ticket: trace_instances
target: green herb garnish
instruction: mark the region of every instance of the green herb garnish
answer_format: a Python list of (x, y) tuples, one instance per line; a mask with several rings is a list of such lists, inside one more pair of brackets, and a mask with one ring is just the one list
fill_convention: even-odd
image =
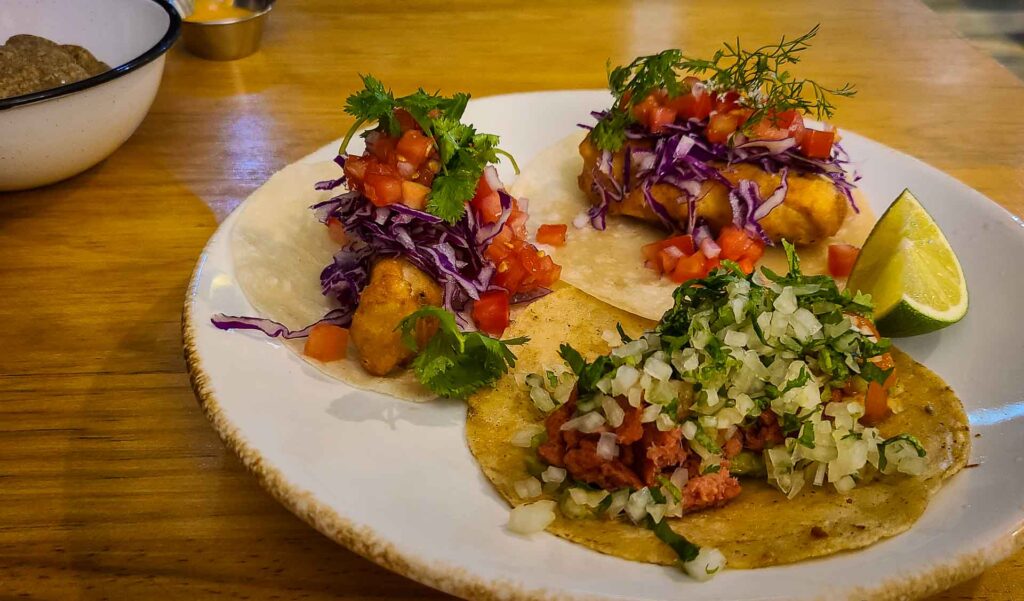
[(695, 560), (700, 551), (700, 547), (674, 531), (668, 524), (667, 520), (663, 519), (657, 522), (648, 516), (646, 523), (647, 527), (654, 532), (658, 539), (672, 548), (681, 562), (689, 562)]
[(599, 148), (611, 151), (619, 150), (625, 139), (625, 128), (635, 121), (630, 108), (639, 103), (654, 90), (665, 89), (670, 98), (689, 92), (689, 87), (678, 80), (687, 74), (701, 76), (713, 91), (734, 91), (740, 93), (742, 104), (754, 111), (743, 127), (746, 129), (769, 115), (775, 115), (790, 109), (814, 115), (817, 119), (832, 118), (835, 108), (832, 96), (849, 97), (857, 93), (849, 83), (836, 88), (830, 88), (808, 79), (797, 79), (788, 70), (788, 66), (800, 62), (801, 53), (808, 49), (820, 27), (816, 26), (808, 32), (789, 41), (784, 37), (777, 43), (746, 50), (738, 40), (733, 44), (726, 43), (708, 60), (687, 57), (678, 49), (670, 49), (654, 55), (639, 57), (629, 64), (609, 70), (608, 85), (615, 99), (614, 105), (593, 129), (592, 137)]
[(878, 471), (884, 471), (888, 465), (888, 461), (886, 455), (887, 448), (892, 444), (898, 442), (903, 442), (912, 446), (919, 457), (924, 457), (928, 454), (920, 441), (915, 437), (909, 434), (900, 434), (887, 439), (878, 445), (879, 458), (878, 467)]
[(433, 182), (427, 205), (428, 212), (454, 224), (464, 216), (466, 203), (474, 196), (477, 184), (487, 165), (499, 162), (502, 156), (509, 159), (518, 174), (519, 169), (513, 157), (498, 147), (499, 139), (496, 135), (476, 132), (474, 126), (460, 122), (470, 96), (461, 92), (448, 97), (426, 92), (422, 88), (411, 94), (397, 98), (378, 80), (370, 75), (361, 75), (364, 89), (348, 97), (344, 111), (357, 119), (346, 134), (338, 153), (344, 154), (351, 139), (359, 128), (368, 123), (375, 123), (390, 136), (396, 137), (402, 132), (395, 114), (396, 109), (405, 109), (435, 144), (440, 158), (440, 172)]
[[(521, 345), (528, 341), (526, 337), (504, 340), (499, 340), (478, 332), (460, 332), (452, 313), (437, 307), (423, 307), (402, 320), (398, 327), (402, 333), (403, 341), (409, 348), (418, 353), (412, 363), (417, 378), (430, 390), (438, 395), (458, 399), (464, 399), (477, 390), (494, 382), (515, 365), (516, 358), (508, 346)], [(421, 350), (417, 342), (415, 328), (418, 321), (423, 318), (434, 319), (438, 322), (438, 331)]]

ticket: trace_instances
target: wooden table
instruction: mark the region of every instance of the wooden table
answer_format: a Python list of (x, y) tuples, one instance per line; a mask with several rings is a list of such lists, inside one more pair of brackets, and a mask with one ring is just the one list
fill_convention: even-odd
[[(31, 192), (0, 195), (0, 317), (4, 347), (0, 360), (0, 598), (104, 599), (149, 598), (423, 598), (441, 595), (365, 561), (313, 531), (275, 503), (222, 445), (193, 400), (181, 354), (179, 323), (186, 282), (203, 245), (225, 215), (273, 172), (342, 133), (350, 121), (339, 110), (361, 72), (375, 73), (402, 93), (420, 85), (485, 95), (524, 90), (602, 87), (606, 57), (619, 61), (675, 45), (700, 55), (736, 35), (749, 42), (765, 42), (823, 23), (821, 34), (800, 73), (833, 82), (856, 81), (859, 97), (843, 103), (836, 122), (921, 158), (970, 184), (1020, 215), (1024, 207), (1024, 83), (977, 51), (914, 0), (823, 3), (774, 2), (769, 10), (756, 1), (701, 4), (590, 2), (429, 2), (409, 11), (391, 3), (288, 0), (275, 9), (260, 54), (232, 63), (204, 62), (176, 48), (169, 57), (164, 83), (151, 113), (133, 138), (105, 163), (67, 182)], [(936, 598), (1002, 601), (1024, 598), (1024, 553)]]

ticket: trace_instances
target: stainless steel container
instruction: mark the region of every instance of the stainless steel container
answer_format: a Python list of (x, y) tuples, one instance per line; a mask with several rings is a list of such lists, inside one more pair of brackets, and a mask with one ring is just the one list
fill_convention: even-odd
[(273, 0), (235, 0), (234, 5), (252, 11), (252, 14), (243, 17), (201, 22), (183, 21), (182, 38), (188, 51), (202, 58), (210, 60), (226, 61), (239, 59), (254, 53), (259, 47), (265, 23), (272, 9)]

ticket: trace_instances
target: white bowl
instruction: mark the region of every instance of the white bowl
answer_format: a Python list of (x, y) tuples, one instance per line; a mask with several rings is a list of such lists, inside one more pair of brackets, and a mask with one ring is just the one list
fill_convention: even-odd
[(0, 100), (0, 191), (20, 190), (45, 185), (76, 175), (107, 157), (131, 136), (149, 110), (160, 84), (166, 52), (180, 34), (181, 16), (164, 0), (3, 0), (0, 15), (0, 43), (15, 34), (33, 34), (59, 43), (81, 45), (113, 69), (82, 81), (47, 90)]

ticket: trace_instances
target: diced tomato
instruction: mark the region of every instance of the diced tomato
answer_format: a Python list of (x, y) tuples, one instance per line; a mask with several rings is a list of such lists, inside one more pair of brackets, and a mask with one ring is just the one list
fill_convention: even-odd
[(678, 284), (692, 279), (703, 278), (707, 273), (707, 260), (704, 254), (700, 252), (696, 252), (690, 255), (680, 258), (676, 264), (675, 268), (671, 275), (671, 279)]
[[(858, 328), (869, 330), (876, 339), (880, 338), (880, 335), (873, 321), (860, 315), (854, 314), (846, 314)], [(886, 359), (882, 359), (876, 362), (876, 364), (883, 369), (887, 369), (892, 366), (891, 357), (887, 354), (881, 356), (890, 358)]]
[(383, 163), (372, 156), (367, 158), (367, 165), (365, 175), (377, 175), (395, 178), (399, 178), (399, 173), (396, 168), (389, 164)]
[(721, 228), (717, 242), (721, 249), (720, 258), (734, 261), (738, 261), (746, 256), (746, 254), (755, 246), (755, 241), (743, 230), (732, 225)]
[(500, 197), (495, 191), (488, 195), (481, 197), (475, 197), (471, 202), (471, 206), (475, 209), (481, 220), (485, 224), (491, 224), (498, 221), (502, 212)]
[(349, 241), (343, 225), (337, 217), (329, 217), (326, 223), (330, 238), (336, 243), (340, 245), (345, 245)]
[(367, 150), (376, 158), (383, 163), (390, 164), (394, 162), (397, 140), (379, 131), (374, 131), (366, 139)]
[(398, 158), (407, 162), (417, 169), (420, 167), (430, 154), (433, 147), (433, 140), (418, 130), (411, 129), (406, 131), (398, 142), (396, 148)]
[(344, 173), (350, 184), (354, 184), (356, 186), (360, 186), (365, 176), (368, 164), (368, 162), (365, 158), (353, 155), (349, 155), (345, 160)]
[(496, 290), (483, 293), (478, 300), (473, 303), (471, 314), (475, 324), (482, 331), (494, 337), (500, 337), (509, 324), (509, 293), (504, 290)]
[(660, 133), (665, 130), (665, 126), (674, 123), (676, 118), (676, 110), (671, 108), (659, 106), (651, 110), (647, 116), (647, 123), (649, 131), (653, 134)]
[(332, 324), (321, 323), (311, 329), (304, 345), (303, 353), (307, 356), (323, 362), (329, 362), (345, 358), (347, 354), (348, 330)]
[(497, 190), (491, 188), (487, 180), (486, 174), (478, 180), (475, 194), (473, 200), (481, 199), (497, 192)]
[(672, 273), (674, 270), (679, 260), (686, 255), (678, 247), (670, 245), (661, 249), (658, 253), (658, 258), (656, 262), (656, 267), (658, 267), (661, 273)]
[(719, 113), (727, 113), (737, 108), (740, 95), (734, 91), (730, 91), (723, 94), (716, 94), (714, 100), (714, 110)]
[(513, 233), (510, 228), (504, 227), (492, 240), (490, 244), (484, 252), (485, 257), (497, 264), (514, 250), (514, 238)]
[(889, 414), (888, 397), (888, 391), (880, 384), (876, 382), (869, 382), (865, 398), (865, 412), (862, 419), (866, 424), (872, 425), (880, 422)]
[(740, 126), (740, 121), (738, 116), (733, 113), (719, 113), (711, 116), (706, 131), (706, 137), (710, 142), (718, 144), (723, 144), (727, 142), (729, 138)]
[(804, 137), (800, 147), (801, 153), (810, 158), (821, 159), (826, 159), (830, 156), (835, 137), (835, 131), (822, 131), (806, 129), (804, 133)]
[(695, 248), (692, 236), (688, 235), (680, 235), (646, 245), (641, 248), (644, 257), (654, 268), (661, 269), (662, 267), (660, 256), (661, 251), (671, 246), (676, 248), (681, 251), (681, 254), (690, 255), (695, 252)]
[(394, 111), (394, 115), (399, 124), (402, 131), (404, 132), (413, 129), (420, 129), (418, 124), (409, 112), (404, 109), (400, 108)]
[(423, 210), (426, 205), (426, 199), (431, 190), (429, 187), (420, 184), (412, 181), (403, 181), (401, 185), (402, 195), (402, 203), (412, 208), (419, 210)]
[(737, 263), (743, 273), (748, 275), (752, 273), (755, 267), (754, 262), (750, 259), (744, 257), (737, 261)]
[(565, 244), (567, 229), (567, 224), (543, 224), (538, 229), (536, 237), (537, 243), (546, 244), (554, 246), (561, 246)]
[(526, 223), (528, 219), (528, 214), (519, 209), (517, 201), (513, 199), (511, 211), (505, 226), (512, 229), (513, 233), (518, 239), (525, 240), (527, 237)]
[(496, 273), (494, 277), (495, 284), (511, 292), (520, 290), (528, 274), (517, 254), (511, 252), (496, 264)]
[(830, 274), (834, 277), (848, 277), (859, 254), (860, 248), (849, 244), (833, 244), (828, 246), (828, 265)]
[(645, 124), (649, 124), (649, 114), (655, 109), (659, 107), (656, 97), (652, 92), (640, 102), (633, 106), (632, 110), (634, 118), (639, 122)]
[(683, 93), (679, 97), (669, 100), (668, 106), (676, 110), (678, 118), (685, 119), (693, 119), (702, 120), (708, 117), (712, 109), (712, 102), (710, 94), (703, 90), (694, 90), (689, 93)]
[(399, 202), (402, 198), (402, 183), (399, 178), (386, 175), (380, 175), (372, 173), (368, 173), (365, 178), (365, 194), (372, 203), (377, 206), (385, 206)]
[(798, 145), (804, 136), (803, 117), (795, 110), (789, 110), (776, 114), (769, 114), (751, 126), (750, 139), (767, 140), (780, 140), (790, 137), (796, 138)]
[(709, 274), (716, 269), (720, 267), (721, 263), (721, 259), (717, 257), (712, 259), (707, 259), (705, 263), (705, 276)]

